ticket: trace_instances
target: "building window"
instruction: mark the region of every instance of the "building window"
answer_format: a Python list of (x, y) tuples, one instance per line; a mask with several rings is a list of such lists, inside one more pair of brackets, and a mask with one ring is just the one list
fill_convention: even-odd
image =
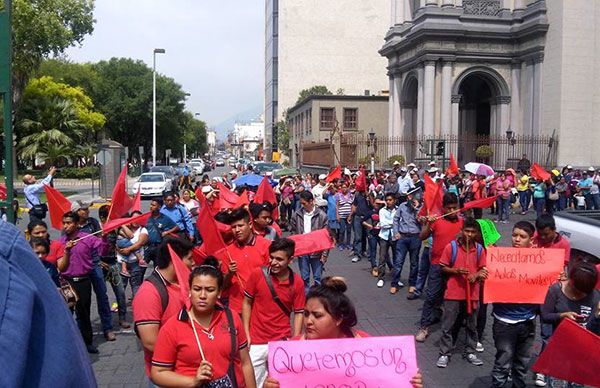
[(333, 129), (334, 127), (335, 116), (335, 112), (334, 108), (321, 108), (320, 111), (320, 128), (323, 129)]
[(344, 129), (357, 129), (358, 127), (357, 123), (358, 115), (358, 109), (356, 108), (344, 108), (344, 119), (343, 121), (344, 125)]

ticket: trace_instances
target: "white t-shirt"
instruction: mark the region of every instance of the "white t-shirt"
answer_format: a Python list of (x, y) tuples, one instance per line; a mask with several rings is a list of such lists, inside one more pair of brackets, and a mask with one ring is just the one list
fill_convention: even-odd
[(199, 204), (197, 200), (191, 199), (187, 202), (185, 202), (182, 198), (180, 201), (180, 204), (184, 205), (185, 208), (190, 212), (194, 209), (199, 207)]
[[(141, 235), (144, 234), (148, 237), (148, 232), (146, 228), (144, 227), (140, 227), (135, 231), (133, 232), (133, 236), (130, 240), (131, 244), (136, 244), (139, 240)], [(117, 254), (117, 258), (121, 261), (125, 261), (130, 263), (132, 262), (136, 262), (137, 258), (135, 252), (132, 252), (128, 257), (124, 257), (124, 256), (118, 253)], [(136, 252), (139, 252), (142, 257), (144, 256), (144, 247), (142, 247)]]

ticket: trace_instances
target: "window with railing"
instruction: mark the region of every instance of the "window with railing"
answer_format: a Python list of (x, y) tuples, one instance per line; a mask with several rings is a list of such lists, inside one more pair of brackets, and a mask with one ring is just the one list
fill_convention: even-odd
[(320, 111), (320, 129), (332, 129), (334, 128), (335, 116), (335, 109), (333, 108), (321, 108)]
[(356, 108), (344, 108), (343, 121), (344, 125), (344, 129), (357, 129), (358, 127), (358, 109)]

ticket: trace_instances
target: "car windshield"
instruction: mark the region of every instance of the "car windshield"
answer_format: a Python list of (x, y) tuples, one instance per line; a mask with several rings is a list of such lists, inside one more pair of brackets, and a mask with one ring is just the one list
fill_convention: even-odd
[(162, 175), (156, 174), (153, 174), (149, 175), (141, 175), (139, 179), (139, 182), (164, 182), (164, 179)]
[(265, 172), (272, 171), (277, 169), (281, 169), (283, 168), (281, 164), (277, 163), (262, 163), (256, 166), (256, 170), (260, 172)]
[(165, 166), (156, 166), (151, 169), (152, 172), (162, 172), (169, 175), (169, 174), (172, 175), (173, 174), (173, 170), (172, 172), (171, 167)]

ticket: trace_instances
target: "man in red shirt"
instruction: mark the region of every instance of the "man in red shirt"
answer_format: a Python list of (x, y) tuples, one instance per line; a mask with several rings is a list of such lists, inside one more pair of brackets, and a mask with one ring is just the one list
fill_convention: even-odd
[(177, 315), (183, 306), (180, 296), (180, 287), (170, 255), (167, 243), (190, 269), (194, 263), (192, 257), (192, 243), (186, 239), (166, 237), (159, 247), (156, 259), (156, 267), (153, 273), (142, 283), (133, 300), (132, 306), (135, 329), (139, 337), (144, 349), (145, 368), (147, 376), (150, 377), (151, 362), (155, 344), (159, 330), (170, 318)]
[[(267, 376), (268, 342), (291, 338), (301, 333), (305, 300), (304, 284), (300, 276), (292, 272), (289, 266), (294, 254), (295, 245), (294, 241), (286, 238), (273, 241), (269, 249), (270, 259), (269, 267), (256, 268), (252, 273), (246, 285), (243, 305), (242, 316), (246, 336), (250, 344), (250, 356), (254, 369), (257, 387), (262, 387)], [(290, 315), (293, 311), (293, 327), (290, 326)]]
[(568, 264), (570, 259), (570, 242), (563, 236), (558, 233), (557, 234), (555, 221), (552, 215), (548, 214), (542, 214), (537, 218), (535, 223), (536, 229), (536, 234), (534, 237), (534, 245), (540, 248), (553, 248), (564, 249), (565, 253), (564, 262), (565, 268)]
[(477, 222), (472, 217), (464, 220), (460, 237), (446, 246), (440, 259), (441, 272), (448, 277), (444, 300), (444, 312), (442, 320), (442, 335), (440, 339), (440, 356), (437, 363), (438, 367), (443, 368), (447, 367), (453, 347), (453, 341), (452, 330), (457, 320), (466, 317), (466, 329), (467, 337), (465, 355), (466, 360), (474, 365), (479, 366), (484, 363), (475, 355), (475, 349), (478, 339), (476, 328), (477, 324), (477, 310), (479, 295), (479, 282), (487, 278), (485, 251), (482, 246), (475, 242), (475, 237), (478, 232)]
[(233, 209), (229, 216), (232, 232), (234, 237), (234, 241), (228, 245), (226, 252), (222, 253), (220, 257), (223, 267), (226, 288), (222, 294), (223, 301), (228, 299), (228, 307), (233, 311), (241, 315), (244, 295), (244, 290), (252, 272), (256, 269), (269, 264), (269, 247), (271, 242), (263, 237), (254, 234), (252, 225), (248, 211), (243, 208)]
[(415, 339), (419, 342), (424, 342), (428, 335), (428, 327), (441, 318), (441, 311), (440, 307), (442, 303), (445, 287), (445, 281), (442, 274), (440, 264), (440, 259), (445, 247), (460, 233), (463, 223), (463, 219), (458, 217), (459, 201), (457, 196), (453, 193), (445, 193), (443, 199), (443, 214), (452, 213), (438, 219), (434, 217), (421, 217), (420, 221), (424, 224), (420, 234), (421, 240), (425, 240), (432, 236), (433, 242), (430, 254), (430, 268), (426, 296), (423, 307), (420, 328), (417, 333)]

